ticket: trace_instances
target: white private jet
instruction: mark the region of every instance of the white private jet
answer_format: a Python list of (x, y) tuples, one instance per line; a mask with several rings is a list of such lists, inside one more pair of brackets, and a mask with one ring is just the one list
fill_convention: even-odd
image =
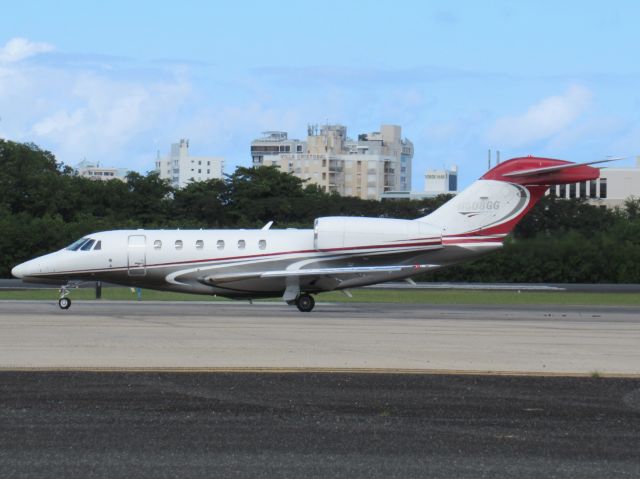
[(604, 160), (578, 164), (564, 161), (530, 156), (512, 159), (496, 166), (465, 190), (427, 216), (413, 220), (355, 217), (324, 217), (316, 219), (313, 229), (271, 230), (271, 222), (259, 230), (121, 230), (100, 232), (83, 237), (66, 248), (28, 261), (13, 268), (14, 276), (30, 282), (55, 282), (61, 285), (59, 303), (62, 309), (70, 308), (69, 289), (87, 281), (102, 281), (135, 287), (237, 298), (279, 297), (304, 312), (312, 311), (315, 302), (311, 294), (327, 291), (342, 290), (394, 280), (410, 280), (411, 276), (430, 270), (470, 260), (500, 248), (505, 237), (544, 194), (550, 185), (573, 183), (597, 179), (600, 170), (587, 165), (614, 160)]

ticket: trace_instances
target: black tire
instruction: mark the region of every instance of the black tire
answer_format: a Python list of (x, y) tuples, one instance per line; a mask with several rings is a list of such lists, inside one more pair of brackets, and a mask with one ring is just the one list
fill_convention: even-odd
[(60, 298), (58, 302), (60, 308), (65, 310), (70, 308), (71, 304), (71, 299), (64, 297), (66, 298)]
[(306, 294), (302, 294), (296, 298), (296, 305), (300, 312), (308, 312), (312, 311), (315, 305), (315, 300), (311, 295), (304, 293)]

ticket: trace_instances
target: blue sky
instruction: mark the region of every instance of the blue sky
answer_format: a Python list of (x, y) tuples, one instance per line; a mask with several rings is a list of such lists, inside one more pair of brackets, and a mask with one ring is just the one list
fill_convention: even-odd
[(170, 144), (185, 136), (191, 140), (191, 154), (225, 156), (228, 174), (237, 165), (250, 165), (249, 142), (265, 130), (286, 130), (291, 137), (304, 138), (307, 123), (333, 122), (346, 125), (350, 135), (377, 130), (382, 123), (399, 124), (415, 145), (413, 189), (422, 190), (424, 169), (459, 164), (463, 186), (480, 176), (486, 167), (487, 148), (501, 150), (502, 158), (531, 154), (584, 162), (613, 155), (640, 156), (640, 1), (433, 1), (213, 2), (183, 1), (171, 5), (150, 1), (62, 2), (11, 2), (3, 6), (0, 21), (0, 137), (33, 142), (54, 152), (60, 161), (73, 165), (84, 158), (144, 172), (152, 168), (156, 150), (166, 153)]

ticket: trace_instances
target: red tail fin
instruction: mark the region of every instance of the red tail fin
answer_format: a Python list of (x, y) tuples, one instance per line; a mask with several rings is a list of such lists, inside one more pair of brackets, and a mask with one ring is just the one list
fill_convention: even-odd
[(485, 174), (480, 179), (430, 215), (419, 219), (442, 227), (444, 238), (453, 241), (482, 236), (478, 241), (501, 241), (537, 202), (551, 185), (582, 182), (599, 178), (599, 170), (585, 164), (577, 164), (561, 160), (533, 157), (523, 157), (509, 160), (496, 166)]

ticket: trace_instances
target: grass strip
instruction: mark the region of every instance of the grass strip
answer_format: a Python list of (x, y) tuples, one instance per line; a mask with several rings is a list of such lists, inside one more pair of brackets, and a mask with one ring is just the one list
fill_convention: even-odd
[[(594, 305), (631, 306), (640, 305), (640, 294), (630, 293), (561, 292), (517, 291), (436, 290), (388, 290), (352, 289), (353, 299), (339, 292), (322, 293), (316, 296), (317, 301), (334, 302), (370, 302), (428, 304), (481, 304), (488, 305), (497, 304), (511, 305), (523, 304)], [(10, 290), (0, 291), (0, 300), (45, 300), (56, 301), (58, 297), (57, 289), (33, 289), (31, 290)], [(142, 300), (165, 301), (226, 301), (226, 299), (212, 296), (142, 290)], [(111, 287), (102, 289), (102, 297), (106, 300), (136, 300), (136, 294), (126, 287)], [(72, 291), (71, 296), (72, 300), (95, 299), (94, 289), (84, 288)]]

